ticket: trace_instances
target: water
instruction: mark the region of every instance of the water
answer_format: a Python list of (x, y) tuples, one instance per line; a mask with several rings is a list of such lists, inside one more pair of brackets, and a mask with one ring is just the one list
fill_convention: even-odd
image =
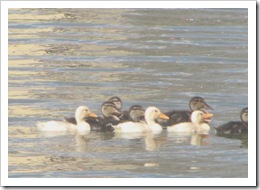
[(126, 111), (132, 104), (140, 104), (145, 107), (153, 105), (164, 111), (175, 109), (188, 109), (188, 102), (192, 96), (202, 96), (210, 106), (214, 108), (214, 118), (211, 126), (218, 126), (229, 121), (238, 121), (240, 110), (248, 105), (248, 46), (247, 9), (95, 9), (9, 9), (9, 66), (8, 70), (9, 98), (9, 177), (124, 177), (174, 177), (178, 178), (201, 177), (248, 177), (248, 162), (247, 135), (226, 137), (217, 136), (212, 128), (209, 135), (185, 135), (169, 134), (165, 131), (156, 136), (146, 135), (123, 135), (93, 132), (84, 136), (72, 134), (42, 134), (35, 132), (36, 121), (60, 120), (66, 116), (73, 116), (77, 105), (87, 105), (95, 113), (100, 114), (100, 105), (111, 96), (119, 96), (123, 101), (123, 107)]

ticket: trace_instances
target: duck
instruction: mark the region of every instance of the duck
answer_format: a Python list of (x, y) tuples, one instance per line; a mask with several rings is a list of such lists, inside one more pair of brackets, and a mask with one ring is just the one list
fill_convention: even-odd
[[(111, 124), (117, 124), (120, 122), (120, 118), (119, 118), (122, 114), (122, 113), (116, 106), (113, 102), (106, 101), (101, 105), (100, 109), (103, 116), (104, 117), (99, 116), (94, 118), (95, 117), (85, 117), (85, 121), (90, 124), (91, 130), (92, 131), (112, 131), (114, 130), (112, 126), (111, 128)], [(69, 118), (65, 118), (66, 121), (72, 123), (72, 124), (76, 124), (76, 120), (75, 117), (71, 117)]]
[(121, 121), (117, 123), (120, 123), (128, 121), (138, 122), (141, 121), (145, 121), (144, 117), (145, 109), (140, 105), (134, 105), (130, 107), (128, 111), (124, 111), (121, 113), (125, 116), (122, 117), (122, 116), (117, 117), (119, 118), (117, 119)]
[(140, 105), (134, 105), (130, 107), (128, 112), (129, 114), (129, 119), (134, 122), (136, 122), (145, 121), (145, 117), (144, 119), (145, 113), (145, 109)]
[(159, 120), (157, 121), (165, 128), (167, 128), (167, 126), (171, 126), (179, 123), (186, 122), (191, 122), (191, 115), (193, 111), (198, 110), (215, 110), (210, 106), (209, 106), (203, 98), (199, 96), (195, 96), (191, 98), (189, 102), (189, 106), (190, 110), (174, 110), (166, 112), (165, 113), (170, 119), (166, 121), (164, 119), (163, 121)]
[(121, 115), (122, 117), (122, 113), (123, 114), (121, 110), (118, 109), (116, 105), (112, 102), (108, 101), (105, 101), (101, 106), (101, 112), (104, 118), (110, 118), (116, 120), (118, 120), (119, 122)]
[(118, 96), (114, 96), (110, 98), (105, 102), (109, 102), (114, 104), (118, 110), (121, 110), (122, 108), (122, 102), (121, 98), (118, 97)]
[(86, 131), (90, 131), (90, 125), (85, 120), (86, 117), (91, 117), (95, 118), (98, 117), (95, 113), (91, 112), (89, 108), (86, 106), (80, 106), (76, 109), (75, 113), (75, 117), (76, 123), (73, 123), (65, 120), (63, 121), (57, 121), (39, 122), (37, 123), (37, 127), (36, 127), (38, 131), (58, 132), (65, 131), (80, 131), (78, 132)]
[(198, 132), (209, 132), (210, 128), (210, 127), (208, 124), (210, 120), (213, 116), (213, 115), (214, 114), (199, 110), (196, 110), (192, 112), (191, 117), (191, 122), (184, 122), (172, 125), (173, 126), (168, 126), (167, 129), (168, 132), (185, 132), (189, 133)]
[(240, 112), (240, 120), (242, 121), (231, 121), (227, 123), (223, 124), (215, 129), (217, 134), (236, 134), (247, 133), (248, 131), (248, 107), (244, 107)]
[[(134, 105), (129, 108), (129, 111), (125, 111), (125, 113), (121, 112), (117, 108), (114, 103), (108, 102), (104, 102), (101, 107), (101, 111), (104, 117), (105, 118), (97, 118), (100, 120), (95, 124), (98, 126), (102, 126), (102, 129), (106, 128), (106, 131), (113, 131), (114, 128), (110, 126), (114, 125), (118, 125), (120, 123), (121, 123), (129, 121), (139, 122), (140, 121), (144, 121), (144, 111), (145, 111), (143, 107), (139, 105)], [(92, 127), (93, 126), (93, 122), (91, 122)], [(122, 116), (123, 113), (124, 115), (124, 117), (120, 117)]]
[(114, 96), (110, 98), (105, 102), (108, 102), (113, 103), (116, 107), (121, 113), (119, 117), (120, 120), (129, 120), (130, 116), (129, 118), (129, 111), (122, 111), (122, 108), (123, 104), (121, 98), (118, 97), (118, 96)]
[(98, 117), (98, 119), (97, 120), (93, 120), (93, 118), (87, 118), (87, 120), (92, 120), (90, 121), (89, 121), (93, 131), (114, 131), (114, 129), (112, 126), (113, 124), (117, 124), (121, 122), (120, 116), (123, 114), (116, 106), (113, 102), (107, 101), (101, 105), (101, 112), (103, 116), (104, 117)]
[(170, 118), (163, 113), (156, 107), (152, 106), (150, 106), (145, 110), (144, 117), (145, 121), (133, 122), (135, 121), (129, 121), (123, 122), (117, 125), (113, 125), (114, 129), (115, 129), (114, 132), (125, 133), (134, 133), (147, 132), (160, 133), (162, 130), (162, 126), (154, 121), (159, 118), (168, 120)]

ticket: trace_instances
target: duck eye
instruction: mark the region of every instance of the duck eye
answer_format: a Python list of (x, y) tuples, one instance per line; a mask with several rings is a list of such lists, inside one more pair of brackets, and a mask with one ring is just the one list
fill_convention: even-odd
[(86, 112), (88, 112), (88, 109), (85, 109)]
[(155, 110), (156, 114), (158, 111), (159, 110)]

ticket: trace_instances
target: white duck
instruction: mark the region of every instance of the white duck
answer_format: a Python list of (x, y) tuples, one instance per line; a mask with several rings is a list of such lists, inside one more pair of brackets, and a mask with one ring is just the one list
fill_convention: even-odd
[(155, 122), (155, 120), (160, 118), (163, 119), (169, 119), (169, 117), (162, 113), (161, 112), (158, 108), (154, 107), (148, 107), (145, 111), (145, 123), (144, 121), (136, 122), (129, 121), (121, 123), (115, 126), (113, 126), (115, 130), (114, 131), (114, 132), (129, 133), (137, 133), (150, 131), (154, 133), (158, 133), (162, 131), (162, 126)]
[(208, 123), (213, 115), (213, 114), (205, 112), (198, 110), (194, 111), (193, 111), (191, 115), (191, 122), (185, 122), (170, 126), (167, 127), (167, 131), (170, 132), (208, 132), (210, 129), (210, 125), (209, 127)]
[(86, 131), (90, 131), (90, 125), (85, 121), (85, 117), (97, 117), (97, 115), (95, 113), (91, 112), (89, 108), (85, 106), (79, 106), (76, 110), (75, 114), (76, 124), (71, 123), (66, 121), (57, 121), (39, 122), (37, 124), (37, 130), (40, 131), (54, 132), (67, 131), (80, 131), (78, 132)]

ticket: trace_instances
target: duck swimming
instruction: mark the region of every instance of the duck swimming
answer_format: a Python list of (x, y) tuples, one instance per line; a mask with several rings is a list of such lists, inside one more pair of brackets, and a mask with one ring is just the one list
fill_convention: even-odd
[(194, 97), (192, 97), (189, 103), (189, 106), (190, 110), (174, 110), (167, 112), (165, 112), (165, 116), (166, 114), (170, 119), (165, 122), (166, 121), (159, 121), (161, 120), (157, 121), (165, 127), (174, 125), (179, 123), (186, 122), (191, 122), (191, 115), (193, 111), (198, 110), (204, 110), (202, 109), (210, 110), (214, 110), (213, 108), (208, 105), (202, 97), (196, 96)]
[(128, 113), (129, 115), (129, 119), (132, 121), (136, 122), (145, 121), (145, 117), (144, 119), (145, 114), (145, 110), (142, 106), (138, 105), (135, 105), (131, 106)]
[[(112, 126), (111, 128), (111, 124), (118, 124), (120, 121), (119, 117), (123, 114), (122, 113), (120, 110), (118, 110), (114, 103), (106, 101), (101, 106), (101, 110), (103, 117), (97, 116), (99, 117), (85, 117), (85, 121), (90, 124), (91, 130), (92, 131), (112, 131), (114, 130)], [(66, 121), (72, 123), (72, 124), (76, 124), (76, 120), (75, 117), (70, 117), (72, 118), (65, 118)]]
[(105, 119), (106, 118), (110, 118), (110, 117), (116, 120), (120, 120), (120, 118), (119, 118), (122, 114), (122, 112), (118, 109), (114, 103), (106, 101), (107, 102), (105, 102), (102, 104), (100, 110), (101, 108), (101, 112)]
[(119, 117), (123, 114), (122, 113), (116, 106), (113, 102), (111, 102), (105, 101), (101, 106), (101, 110), (103, 117), (104, 118), (100, 117), (96, 120), (94, 122), (93, 118), (91, 122), (90, 123), (91, 127), (92, 125), (93, 130), (98, 130), (99, 128), (103, 129), (100, 131), (112, 131), (115, 129), (111, 126), (114, 124), (118, 124), (121, 121)]
[(121, 98), (118, 97), (118, 96), (114, 96), (110, 98), (106, 101), (112, 103), (116, 106), (116, 107), (121, 113), (121, 115), (119, 117), (120, 120), (128, 120), (130, 119), (129, 115), (129, 111), (122, 111), (122, 106), (123, 104)]
[(95, 113), (91, 112), (89, 108), (85, 106), (80, 106), (76, 109), (75, 113), (75, 117), (76, 123), (72, 123), (67, 121), (57, 121), (39, 122), (37, 124), (37, 130), (40, 131), (53, 131), (51, 132), (58, 131), (90, 131), (90, 126), (85, 120), (86, 117), (92, 117), (96, 118), (97, 116)]
[[(138, 105), (131, 106), (129, 110), (130, 111), (125, 111), (125, 113), (120, 112), (113, 103), (109, 102), (104, 102), (101, 107), (101, 110), (104, 117), (100, 119), (99, 123), (96, 124), (99, 125), (109, 128), (107, 127), (111, 127), (113, 125), (117, 125), (120, 123), (122, 123), (128, 121), (132, 121), (137, 122), (143, 120), (144, 122), (144, 111), (145, 111), (142, 106)], [(122, 119), (121, 115), (124, 114), (124, 116)], [(111, 128), (110, 131), (112, 131)]]
[(147, 131), (158, 133), (162, 131), (162, 126), (157, 123), (156, 122), (155, 120), (160, 118), (163, 119), (169, 119), (169, 117), (162, 113), (161, 112), (158, 108), (154, 107), (148, 107), (145, 111), (145, 117), (144, 115), (145, 121), (146, 122), (142, 121), (136, 122), (130, 121), (124, 122), (113, 126), (115, 130), (113, 131), (116, 132), (127, 133), (131, 133), (136, 132), (134, 133), (145, 132), (149, 132)]
[(168, 126), (167, 129), (168, 132), (189, 132), (187, 133), (194, 132), (208, 132), (210, 129), (210, 125), (209, 127), (208, 123), (213, 115), (213, 114), (198, 110), (194, 111), (193, 111), (191, 115), (191, 122), (184, 122), (172, 125), (173, 126)]
[(114, 104), (118, 110), (121, 110), (122, 108), (122, 101), (118, 96), (114, 96), (110, 98), (105, 102), (109, 102)]
[(218, 135), (219, 134), (234, 134), (247, 133), (248, 131), (248, 107), (246, 107), (242, 109), (240, 113), (240, 117), (241, 121), (232, 121), (224, 124), (216, 128), (215, 129)]

